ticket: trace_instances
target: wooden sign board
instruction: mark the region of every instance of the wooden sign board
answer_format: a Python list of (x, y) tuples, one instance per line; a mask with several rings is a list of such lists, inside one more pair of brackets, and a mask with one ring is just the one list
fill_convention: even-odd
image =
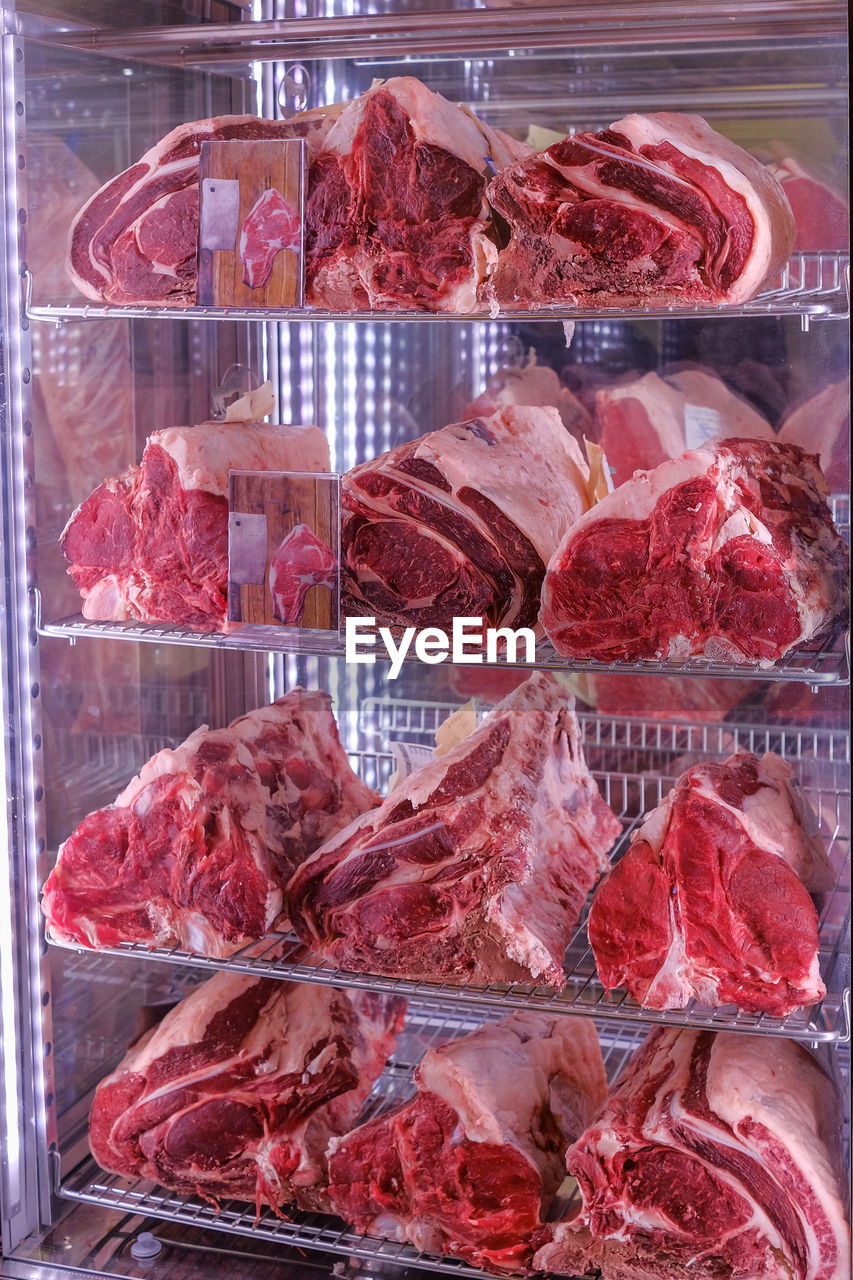
[(230, 622), (338, 631), (339, 623), (339, 476), (322, 473), (232, 471), (229, 476), (229, 561), (228, 616)]
[(275, 308), (302, 306), (303, 296), (303, 222), (305, 175), (305, 147), (303, 139), (203, 142), (200, 151), (199, 197), (200, 211), (198, 301), (200, 305)]

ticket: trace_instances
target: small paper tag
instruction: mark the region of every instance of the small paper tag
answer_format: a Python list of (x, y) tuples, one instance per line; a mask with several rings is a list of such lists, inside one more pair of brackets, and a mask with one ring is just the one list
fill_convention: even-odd
[(720, 416), (718, 412), (711, 408), (686, 404), (684, 408), (686, 445), (688, 449), (696, 449), (708, 441), (718, 437), (720, 428)]
[(339, 569), (340, 481), (338, 475), (289, 472), (229, 472), (229, 557), (228, 618), (230, 622), (338, 631), (339, 625)]
[(394, 779), (396, 784), (402, 782), (414, 772), (430, 762), (435, 758), (435, 752), (430, 748), (422, 745), (403, 742), (390, 742), (390, 749), (395, 765)]
[(277, 308), (303, 305), (303, 227), (305, 172), (305, 139), (274, 139), (270, 140), (203, 142), (200, 149), (199, 192), (200, 197), (198, 301), (200, 305)]

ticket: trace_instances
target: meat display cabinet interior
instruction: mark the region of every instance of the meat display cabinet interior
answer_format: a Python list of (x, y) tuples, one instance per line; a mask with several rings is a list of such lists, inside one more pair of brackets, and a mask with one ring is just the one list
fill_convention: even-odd
[[(492, 0), (139, 0), (131, 12), (100, 0), (8, 0), (2, 39), (3, 216), (0, 678), (8, 839), (0, 843), (0, 1278), (45, 1280), (153, 1274), (166, 1280), (453, 1275), (471, 1280), (519, 1268), (609, 1280), (674, 1280), (689, 1271), (721, 1280), (833, 1280), (847, 1266), (844, 1187), (849, 1175), (850, 893), (849, 703), (842, 578), (849, 524), (846, 8), (837, 0), (691, 4), (514, 7)], [(692, 455), (726, 530), (709, 555), (738, 549), (736, 584), (793, 620), (781, 641), (753, 611), (735, 628), (755, 654), (562, 655), (536, 625), (545, 570), (566, 577), (564, 537), (626, 524), (634, 468), (683, 478)], [(425, 627), (480, 611), (489, 625), (537, 628), (534, 668), (470, 663), (347, 663), (342, 635), (226, 622), (228, 471), (300, 467), (343, 477), (342, 590), (359, 615)], [(198, 151), (204, 141), (305, 139), (305, 306), (283, 309), (198, 305)], [(637, 861), (684, 896), (701, 832), (686, 799), (721, 818), (727, 838), (705, 841), (718, 871), (667, 938), (670, 963), (684, 940), (677, 1008), (643, 1007), (645, 978), (595, 965), (608, 894), (633, 936), (663, 896), (621, 884)], [(702, 547), (686, 568), (667, 481), (638, 522), (658, 525), (660, 561), (641, 602), (620, 582), (604, 532), (584, 580), (633, 645), (649, 644), (646, 604), (665, 628), (680, 618), (685, 585), (699, 649), (710, 636)], [(297, 514), (270, 538), (262, 576), (292, 621), (311, 577), (333, 581), (337, 563), (296, 529), (286, 565), (273, 555)], [(270, 381), (278, 426), (222, 422), (230, 396)], [(705, 963), (713, 936), (749, 948), (748, 998), (732, 1003), (723, 965)], [(257, 280), (278, 238), (266, 199), (245, 237)], [(432, 755), (436, 731), (470, 697), (472, 736)], [(738, 807), (730, 775), (746, 752), (764, 782)], [(776, 853), (800, 827), (820, 883)], [(803, 927), (785, 932), (775, 894), (784, 880)], [(401, 923), (401, 901), (439, 902), (439, 915)], [(503, 725), (508, 739), (487, 769), (482, 754)], [(498, 974), (480, 943), (500, 937)]]

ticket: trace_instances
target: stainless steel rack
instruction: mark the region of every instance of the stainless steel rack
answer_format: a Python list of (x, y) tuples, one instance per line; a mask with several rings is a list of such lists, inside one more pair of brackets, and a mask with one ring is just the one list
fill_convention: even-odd
[[(65, 1199), (92, 1203), (137, 1214), (279, 1243), (341, 1254), (378, 1263), (387, 1262), (452, 1275), (481, 1278), (484, 1272), (458, 1260), (420, 1252), (410, 1246), (358, 1233), (334, 1217), (288, 1210), (288, 1219), (278, 1218), (270, 1209), (262, 1209), (256, 1218), (255, 1207), (240, 1201), (225, 1201), (218, 1208), (197, 1198), (181, 1196), (144, 1180), (130, 1180), (102, 1171), (90, 1156), (63, 1174), (61, 1157), (57, 1153), (54, 1166), (56, 1190)], [(410, 1072), (430, 1046), (473, 1030), (484, 1018), (425, 1004), (411, 1008), (398, 1047), (366, 1105), (362, 1120), (368, 1119), (409, 1096), (413, 1090)], [(609, 1082), (615, 1080), (646, 1033), (644, 1027), (599, 1027), (602, 1050)], [(556, 1211), (569, 1207), (564, 1200)]]
[(794, 253), (776, 281), (752, 300), (735, 306), (575, 307), (568, 305), (545, 305), (530, 309), (485, 309), (473, 316), (400, 310), (391, 311), (335, 312), (310, 308), (278, 309), (115, 305), (79, 302), (53, 305), (32, 303), (33, 279), (26, 275), (26, 314), (30, 319), (57, 323), (72, 320), (113, 317), (162, 319), (188, 319), (278, 321), (367, 321), (372, 323), (389, 320), (446, 321), (498, 320), (518, 322), (590, 319), (628, 320), (653, 319), (730, 318), (759, 315), (764, 316), (802, 315), (806, 317), (847, 316), (850, 309), (850, 255), (827, 251)]
[[(819, 910), (820, 968), (828, 992), (821, 1003), (797, 1010), (782, 1019), (763, 1013), (742, 1013), (732, 1006), (708, 1007), (693, 1001), (684, 1009), (664, 1012), (644, 1009), (624, 993), (607, 995), (599, 979), (587, 935), (585, 911), (567, 949), (565, 961), (566, 986), (563, 991), (520, 983), (497, 983), (481, 986), (412, 981), (355, 972), (306, 960), (306, 949), (293, 934), (274, 933), (225, 959), (208, 958), (177, 948), (154, 950), (133, 942), (103, 949), (103, 954), (118, 956), (136, 955), (157, 962), (184, 965), (211, 973), (221, 969), (326, 985), (378, 990), (470, 1009), (503, 1010), (543, 1007), (558, 1013), (593, 1015), (599, 1019), (743, 1031), (808, 1041), (848, 1041), (851, 1026), (849, 984), (850, 860), (849, 767), (841, 733), (730, 726), (659, 724), (588, 715), (581, 717), (585, 752), (604, 799), (622, 819), (624, 831), (611, 856), (618, 859), (645, 810), (659, 803), (688, 762), (725, 755), (737, 749), (775, 749), (795, 763), (805, 795), (820, 817), (836, 879)], [(385, 751), (352, 752), (353, 764), (372, 786), (386, 786), (393, 760)], [(398, 726), (407, 718), (410, 733), (420, 705), (422, 723), (440, 723), (443, 704), (406, 704), (390, 707)], [(364, 705), (362, 714), (370, 725), (382, 725), (382, 702)], [(80, 946), (51, 939), (55, 945), (80, 952)], [(621, 760), (630, 763), (632, 772), (614, 766)]]

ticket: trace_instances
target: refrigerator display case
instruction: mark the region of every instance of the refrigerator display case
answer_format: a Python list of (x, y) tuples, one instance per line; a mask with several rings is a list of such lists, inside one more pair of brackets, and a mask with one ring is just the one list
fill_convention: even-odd
[[(513, 983), (459, 986), (356, 974), (309, 961), (287, 933), (223, 959), (126, 942), (93, 952), (47, 937), (38, 898), (61, 843), (90, 811), (109, 804), (149, 757), (206, 724), (215, 728), (301, 684), (331, 692), (343, 744), (364, 781), (383, 792), (394, 767), (393, 743), (432, 746), (437, 727), (472, 694), (480, 712), (499, 696), (500, 674), (407, 661), (392, 681), (387, 664), (349, 665), (337, 636), (197, 632), (177, 625), (86, 620), (58, 543), (71, 512), (104, 479), (134, 464), (152, 430), (207, 420), (228, 389), (273, 381), (279, 423), (316, 423), (327, 435), (334, 472), (458, 419), (501, 371), (521, 369), (533, 353), (585, 406), (616, 379), (686, 367), (712, 370), (776, 430), (793, 408), (848, 376), (849, 259), (843, 247), (803, 248), (753, 300), (733, 307), (550, 308), (479, 314), (273, 312), (99, 304), (77, 293), (64, 268), (67, 231), (80, 204), (178, 124), (227, 113), (279, 117), (362, 94), (377, 79), (408, 74), (520, 140), (534, 127), (560, 134), (603, 129), (629, 112), (692, 111), (762, 159), (797, 157), (830, 188), (845, 189), (847, 122), (846, 5), (795, 0), (696, 6), (683, 3), (537, 6), (316, 0), (148, 4), (134, 9), (134, 26), (110, 6), (71, 0), (4, 6), (2, 131), (4, 163), (2, 715), (6, 813), (0, 893), (2, 1120), (2, 1275), (31, 1277), (68, 1272), (164, 1276), (330, 1273), (397, 1276), (404, 1270), (482, 1275), (470, 1264), (363, 1234), (322, 1213), (279, 1215), (240, 1201), (216, 1204), (101, 1171), (88, 1151), (87, 1120), (95, 1086), (121, 1059), (130, 1040), (217, 969), (406, 995), (407, 1027), (369, 1105), (375, 1109), (410, 1093), (412, 1070), (426, 1049), (515, 1009), (542, 1008), (595, 1020), (611, 1082), (654, 1023), (798, 1040), (841, 1082), (850, 1081), (849, 650), (837, 634), (760, 672), (709, 659), (608, 665), (564, 659), (541, 640), (534, 663), (573, 676), (587, 762), (627, 836), (689, 763), (724, 759), (736, 750), (776, 751), (793, 766), (819, 819), (834, 877), (820, 904), (820, 965), (826, 997), (781, 1019), (722, 1006), (656, 1013), (601, 987), (583, 921), (567, 951), (565, 991)], [(640, 676), (649, 708), (638, 715), (636, 685), (621, 705), (596, 708), (595, 681), (606, 675)], [(728, 709), (698, 713), (696, 690), (726, 684)], [(830, 501), (837, 528), (849, 529), (849, 492), (836, 485)]]

